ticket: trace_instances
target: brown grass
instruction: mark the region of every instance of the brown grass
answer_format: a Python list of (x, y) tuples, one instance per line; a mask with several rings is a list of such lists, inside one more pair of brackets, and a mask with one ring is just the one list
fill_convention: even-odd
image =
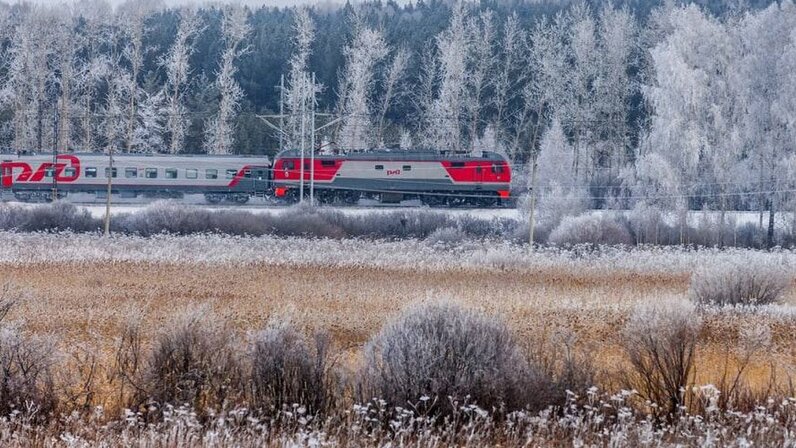
[[(65, 353), (95, 353), (102, 373), (97, 374), (95, 403), (116, 410), (119, 405), (109, 373), (117, 338), (127, 317), (136, 310), (144, 311), (143, 334), (150, 337), (181, 313), (200, 304), (208, 304), (215, 313), (226, 318), (233, 329), (242, 333), (260, 330), (272, 316), (288, 317), (307, 331), (328, 331), (336, 347), (347, 352), (348, 363), (356, 363), (363, 344), (388, 320), (413, 303), (444, 298), (505, 318), (519, 340), (531, 350), (563, 329), (573, 332), (580, 344), (595, 354), (597, 365), (609, 373), (621, 369), (625, 361), (618, 344), (619, 333), (635, 303), (683, 298), (688, 288), (688, 275), (623, 273), (618, 271), (608, 276), (562, 268), (524, 272), (457, 269), (433, 272), (405, 269), (252, 265), (209, 265), (141, 263), (51, 263), (1, 266), (0, 284), (10, 282), (26, 296), (11, 313), (8, 319), (25, 321), (25, 327), (37, 333), (53, 335), (62, 342)], [(702, 333), (696, 372), (698, 383), (714, 381), (720, 369), (713, 360), (720, 355), (723, 343), (735, 336), (739, 321), (772, 325), (773, 344), (767, 356), (777, 358), (777, 365), (793, 366), (796, 362), (796, 335), (792, 318), (783, 320), (751, 313), (728, 321), (720, 317), (708, 317)], [(771, 372), (767, 358), (758, 358), (750, 370), (752, 382), (761, 388), (768, 384)], [(793, 287), (785, 298), (794, 303)]]

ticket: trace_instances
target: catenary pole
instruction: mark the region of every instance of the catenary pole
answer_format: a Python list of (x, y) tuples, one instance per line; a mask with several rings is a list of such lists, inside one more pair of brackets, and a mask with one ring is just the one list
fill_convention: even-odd
[(310, 170), (310, 201), (311, 205), (315, 205), (314, 198), (315, 162), (315, 146), (316, 142), (315, 115), (316, 105), (315, 72), (312, 72), (312, 93), (311, 116), (311, 123), (312, 129), (311, 133), (310, 156), (311, 161)]
[(113, 162), (113, 145), (110, 145), (108, 151), (109, 161), (109, 165), (107, 173), (107, 187), (106, 206), (104, 224), (104, 236), (108, 237), (110, 234), (110, 224), (111, 204), (112, 182), (114, 165)]
[(305, 182), (304, 178), (305, 174), (304, 168), (305, 152), (306, 106), (307, 98), (307, 94), (306, 90), (307, 86), (307, 82), (306, 75), (302, 75), (302, 87), (301, 128), (301, 136), (300, 149), (301, 153), (300, 160), (300, 194), (299, 203), (303, 203), (304, 195), (304, 186)]
[(530, 195), (529, 227), (529, 247), (532, 252), (534, 249), (535, 215), (536, 201), (536, 185), (535, 181), (538, 167), (536, 154), (534, 153), (532, 160), (531, 179), (528, 187)]

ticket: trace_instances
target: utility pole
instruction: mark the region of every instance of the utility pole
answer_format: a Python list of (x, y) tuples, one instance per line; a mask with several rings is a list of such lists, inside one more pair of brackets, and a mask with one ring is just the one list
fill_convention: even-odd
[(54, 138), (52, 166), (52, 201), (56, 201), (58, 198), (58, 194), (57, 175), (58, 171), (57, 166), (58, 149), (59, 129), (59, 123), (58, 108), (56, 103), (54, 114)]
[(312, 127), (311, 136), (311, 153), (310, 157), (311, 161), (310, 170), (310, 202), (314, 207), (314, 189), (315, 167), (315, 138), (316, 134), (315, 123), (316, 99), (316, 94), (315, 84), (316, 80), (315, 76), (315, 72), (312, 72), (312, 91), (311, 116), (311, 123)]
[(307, 94), (306, 90), (307, 86), (307, 80), (306, 75), (302, 74), (302, 87), (301, 127), (301, 134), (300, 149), (301, 153), (300, 160), (300, 194), (299, 203), (303, 203), (304, 197), (304, 187), (305, 181), (304, 177), (305, 173), (304, 169), (305, 151), (306, 105), (307, 99)]
[(104, 224), (104, 236), (107, 237), (110, 235), (110, 224), (111, 204), (112, 182), (114, 166), (113, 165), (113, 144), (110, 144), (108, 150), (109, 162), (109, 166), (107, 172), (107, 187), (106, 206)]
[(282, 151), (284, 148), (284, 130), (283, 132), (284, 124), (284, 73), (280, 77), (279, 96), (280, 100), (279, 107), (279, 151)]
[(532, 252), (534, 249), (535, 215), (536, 199), (536, 185), (535, 183), (537, 171), (537, 158), (535, 153), (533, 154), (531, 164), (532, 162), (531, 177), (530, 182), (528, 187), (530, 195), (529, 229), (529, 247)]

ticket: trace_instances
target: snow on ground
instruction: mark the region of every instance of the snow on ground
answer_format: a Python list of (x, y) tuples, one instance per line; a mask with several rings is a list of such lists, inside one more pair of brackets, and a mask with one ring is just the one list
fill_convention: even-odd
[[(135, 213), (156, 202), (165, 202), (216, 211), (229, 210), (243, 210), (256, 214), (278, 214), (284, 212), (289, 207), (272, 205), (261, 198), (254, 198), (245, 205), (227, 204), (207, 204), (203, 195), (187, 195), (184, 199), (164, 200), (157, 200), (149, 198), (112, 198), (112, 214)], [(527, 219), (524, 211), (511, 208), (475, 209), (457, 208), (432, 208), (424, 207), (413, 201), (405, 201), (399, 205), (381, 205), (374, 201), (363, 201), (357, 206), (340, 207), (322, 206), (350, 215), (358, 215), (370, 213), (384, 213), (400, 210), (428, 210), (455, 215), (469, 215), (474, 217), (487, 219), (498, 218)], [(93, 194), (74, 194), (69, 197), (68, 201), (86, 209), (95, 217), (100, 218), (104, 216), (106, 208), (104, 199), (96, 199)], [(748, 211), (733, 211), (726, 214), (726, 222), (740, 227), (749, 224), (760, 225), (760, 212)], [(688, 218), (689, 225), (694, 227), (714, 225), (720, 221), (720, 211), (690, 211)], [(775, 216), (775, 228), (779, 231), (788, 229), (795, 223), (792, 213), (781, 212)], [(676, 224), (678, 218), (675, 213), (664, 214), (664, 220), (671, 225)], [(26, 207), (36, 207), (41, 205), (15, 202), (9, 196), (5, 196), (6, 201)], [(765, 213), (762, 217), (762, 226), (767, 226), (769, 216)], [(609, 210), (599, 210), (592, 213), (617, 213)], [(625, 210), (626, 215), (631, 214)]]
[[(202, 195), (188, 195), (184, 199), (174, 200), (155, 200), (143, 198), (112, 198), (111, 214), (134, 213), (143, 210), (154, 202), (165, 202), (215, 211), (228, 210), (244, 210), (256, 214), (278, 214), (288, 210), (288, 206), (277, 206), (267, 203), (261, 198), (254, 198), (244, 205), (228, 204), (207, 204)], [(485, 209), (471, 209), (429, 208), (407, 201), (400, 205), (379, 205), (374, 201), (361, 201), (359, 206), (340, 207), (324, 206), (324, 207), (340, 211), (349, 215), (357, 215), (369, 213), (385, 213), (397, 210), (414, 210), (423, 209), (459, 215), (471, 215), (476, 217), (487, 218), (499, 217), (504, 218), (519, 218), (519, 210), (507, 208)], [(71, 195), (69, 201), (80, 207), (87, 209), (93, 216), (99, 218), (104, 216), (106, 208), (104, 200), (95, 200), (93, 195)], [(25, 207), (38, 207), (42, 204), (36, 204), (7, 201)]]

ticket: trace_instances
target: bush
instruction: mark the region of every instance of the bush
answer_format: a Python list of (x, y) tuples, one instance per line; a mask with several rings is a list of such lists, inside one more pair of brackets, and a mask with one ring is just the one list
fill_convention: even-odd
[(375, 398), (384, 400), (391, 406), (411, 406), (423, 403), (424, 411), (434, 415), (450, 416), (456, 409), (455, 401), (473, 403), (485, 409), (517, 410), (528, 406), (537, 409), (545, 407), (552, 400), (551, 381), (527, 361), (504, 324), (495, 319), (487, 317), (447, 304), (436, 304), (412, 308), (385, 328), (365, 346), (365, 361), (360, 380), (360, 399), (366, 401)]
[(551, 232), (548, 242), (557, 245), (571, 245), (588, 243), (595, 244), (618, 245), (629, 245), (633, 244), (633, 239), (627, 227), (615, 219), (602, 214), (585, 214), (575, 217), (565, 217), (557, 227)]
[(787, 269), (779, 265), (767, 264), (760, 264), (745, 260), (704, 267), (692, 275), (690, 290), (690, 296), (695, 303), (702, 305), (714, 305), (719, 306), (732, 305), (751, 306), (771, 304), (778, 302), (789, 285), (792, 278)]
[(18, 412), (31, 420), (42, 421), (52, 416), (57, 407), (58, 403), (55, 393), (51, 367), (57, 355), (54, 341), (47, 338), (37, 337), (24, 334), (20, 329), (3, 322), (11, 309), (16, 304), (17, 298), (9, 284), (0, 287), (0, 335), (0, 416), (7, 417)]
[(311, 349), (303, 336), (287, 323), (273, 323), (256, 336), (251, 354), (250, 398), (249, 403), (253, 408), (265, 413), (277, 413), (294, 404), (302, 405), (311, 416), (325, 410), (330, 401), (331, 393), (327, 375), (328, 361), (328, 339), (323, 335), (315, 335), (315, 346)]
[(430, 245), (453, 246), (461, 243), (467, 239), (466, 234), (458, 228), (444, 227), (434, 231), (426, 237), (425, 242)]
[(0, 329), (0, 415), (8, 416), (15, 412), (20, 412), (27, 417), (36, 420), (43, 420), (51, 416), (57, 407), (57, 399), (55, 393), (51, 365), (56, 357), (55, 344), (49, 339), (25, 335), (18, 328), (7, 327)]
[(691, 383), (695, 351), (701, 323), (693, 308), (684, 303), (659, 306), (641, 306), (635, 310), (625, 328), (622, 341), (624, 349), (628, 356), (633, 369), (627, 378), (629, 387), (638, 391), (641, 397), (656, 405), (651, 411), (659, 416), (674, 417), (679, 411), (685, 400), (682, 390), (687, 390)]
[(101, 229), (102, 221), (91, 216), (88, 210), (76, 207), (74, 204), (58, 201), (52, 204), (29, 207), (5, 204), (0, 204), (0, 230), (15, 230), (28, 232), (45, 231), (60, 231), (69, 230), (77, 232), (92, 232)]
[(181, 406), (186, 405), (198, 411), (205, 412), (219, 411), (238, 404), (241, 388), (241, 374), (238, 361), (235, 356), (228, 330), (219, 324), (216, 316), (199, 309), (185, 314), (157, 336), (153, 349), (143, 370), (138, 393), (134, 398), (134, 404), (151, 406), (156, 416), (167, 405)]

